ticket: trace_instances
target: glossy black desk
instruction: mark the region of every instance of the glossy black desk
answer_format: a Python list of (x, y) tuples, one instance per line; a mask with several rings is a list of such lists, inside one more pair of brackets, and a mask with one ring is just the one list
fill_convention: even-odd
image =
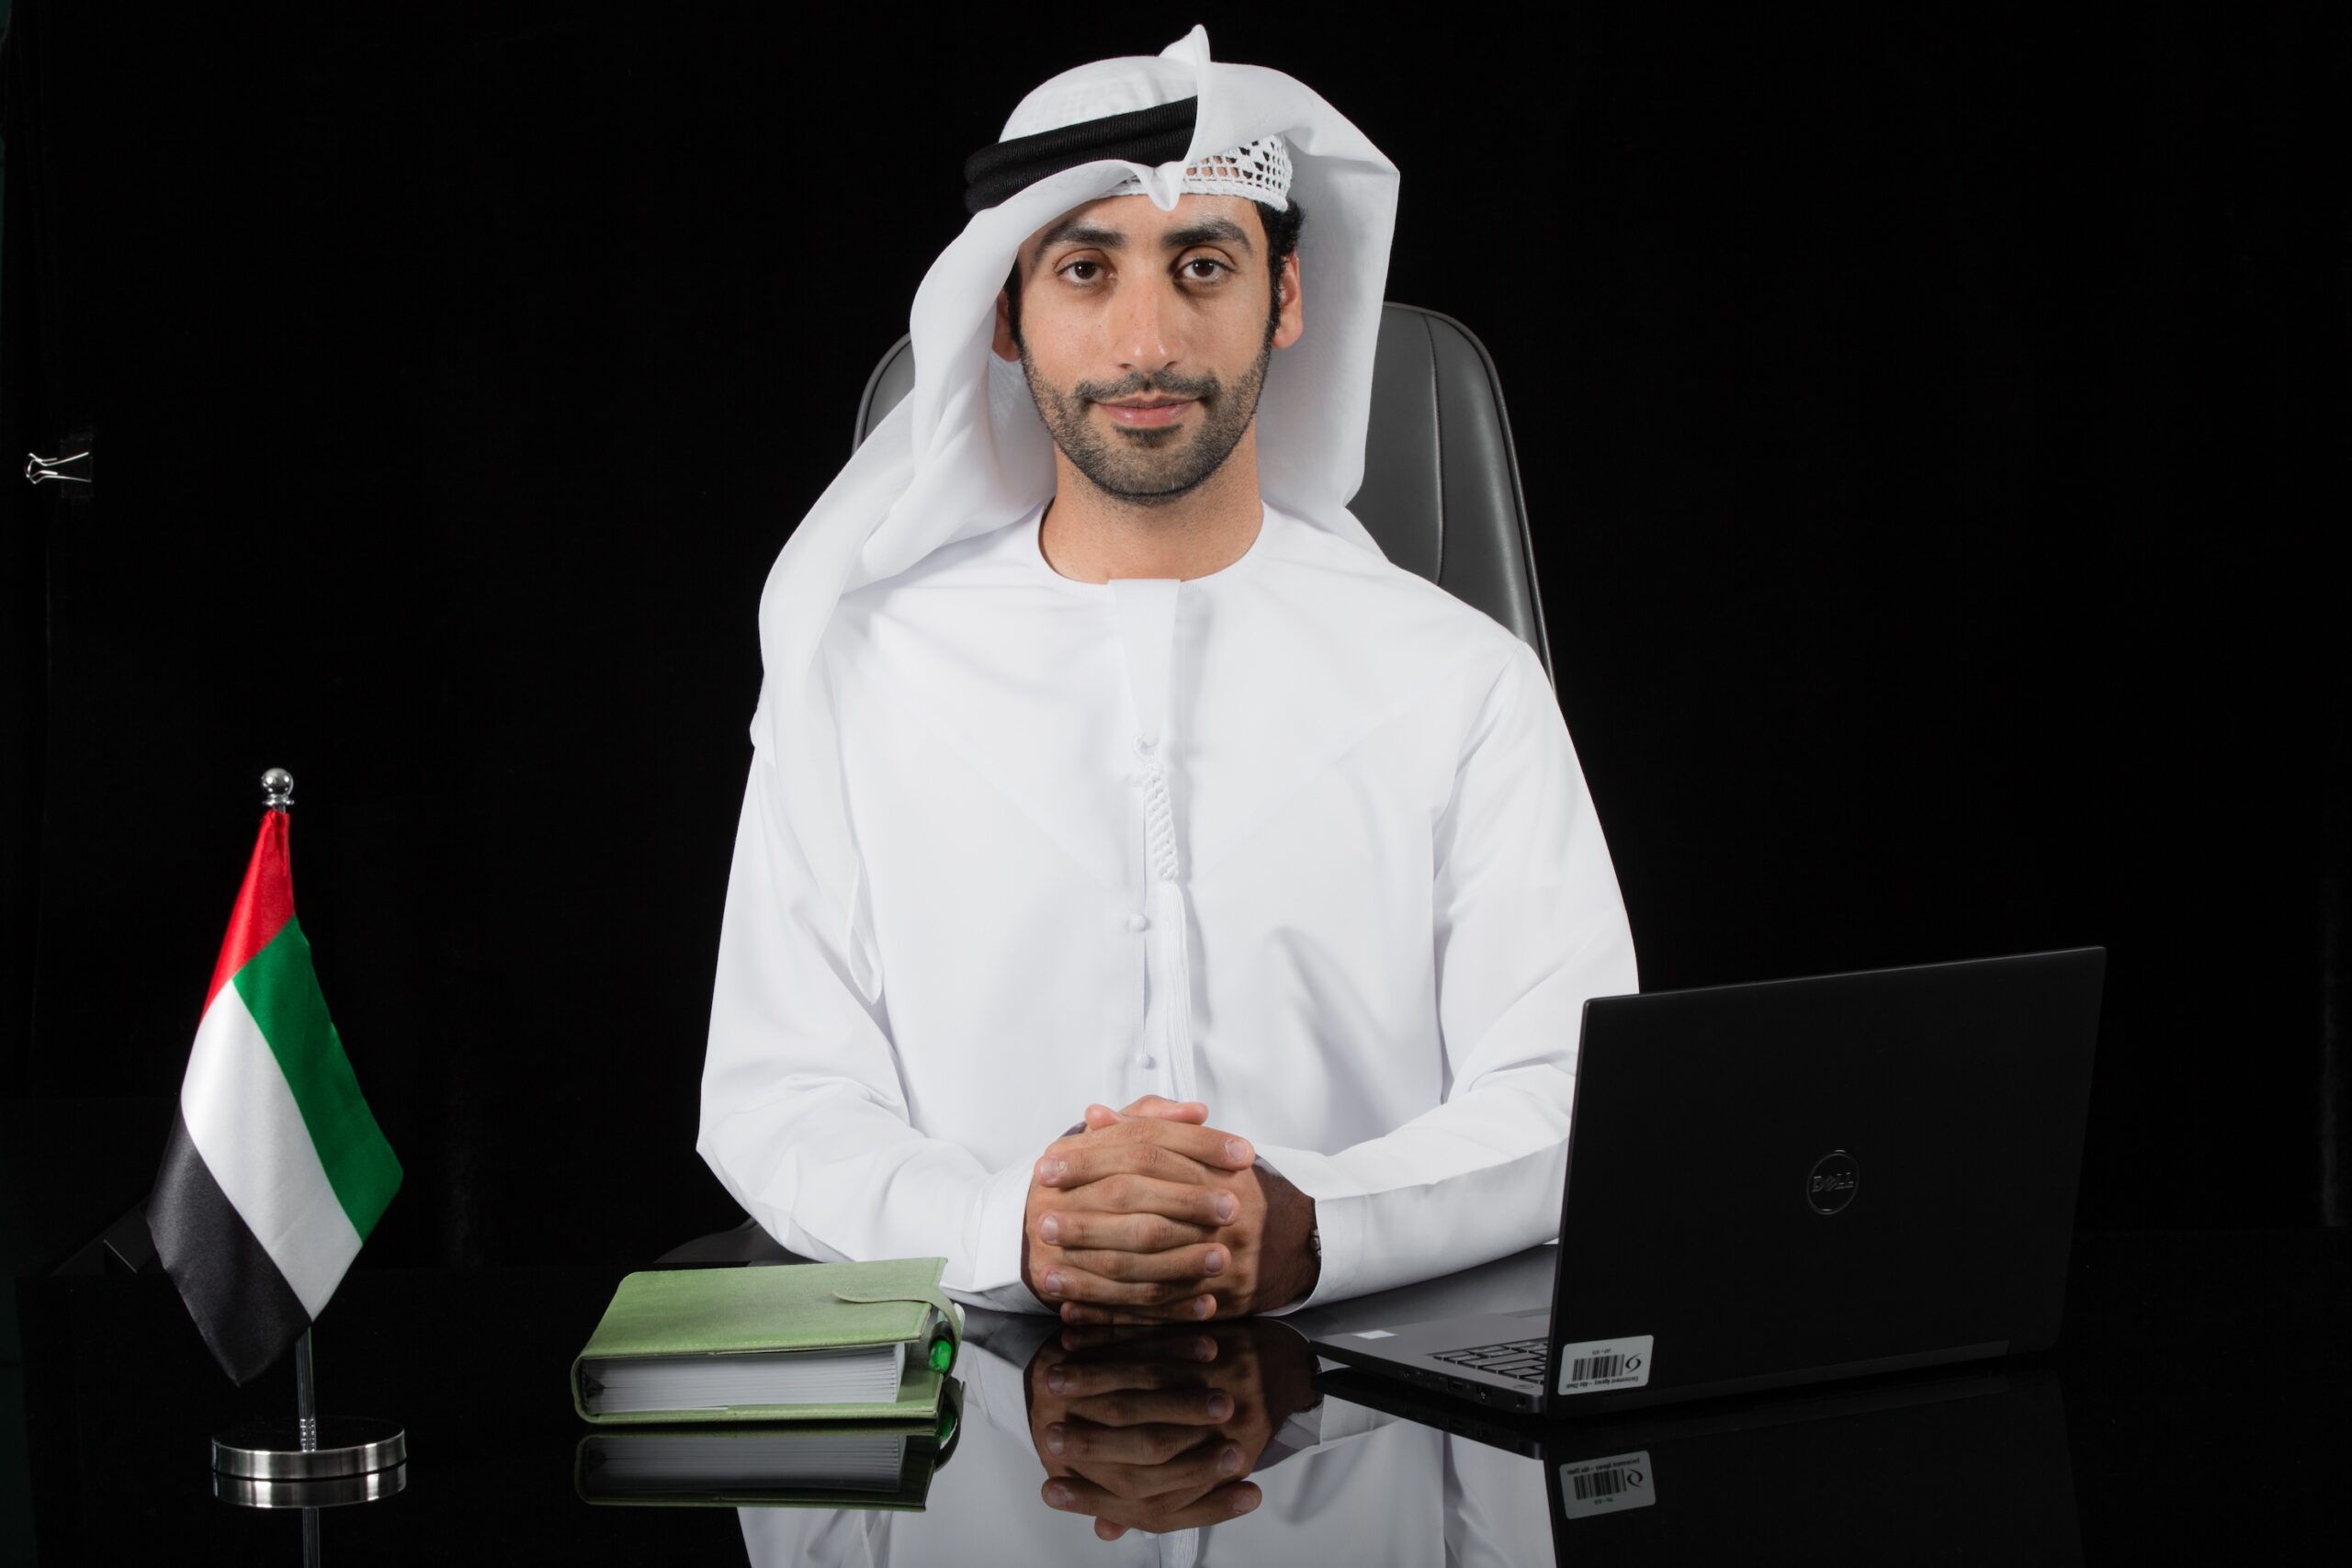
[[(348, 1279), (317, 1331), (322, 1408), (392, 1417), (409, 1428), (413, 1460), (400, 1495), (324, 1512), (322, 1555), (332, 1562), (2004, 1562), (2333, 1561), (2345, 1535), (2340, 1497), (2352, 1442), (2352, 1234), (2321, 1231), (2078, 1237), (2064, 1339), (2052, 1355), (1679, 1412), (1649, 1412), (1639, 1423), (1446, 1433), (1438, 1416), (1348, 1386), (1282, 1345), (1283, 1330), (1232, 1331), (1218, 1344), (1244, 1407), (1221, 1427), (1252, 1452), (1251, 1467), (1215, 1503), (1224, 1521), (1100, 1540), (1091, 1517), (1042, 1500), (1046, 1371), (1072, 1359), (1044, 1321), (1003, 1320), (959, 1365), (968, 1401), (954, 1453), (919, 1512), (589, 1506), (574, 1488), (577, 1449), (563, 1380), (621, 1270), (499, 1269), (483, 1272), (366, 1270)], [(300, 1562), (301, 1521), (215, 1501), (206, 1459), (214, 1428), (291, 1404), (290, 1373), (235, 1390), (211, 1367), (169, 1286), (158, 1279), (37, 1279), (17, 1283), (24, 1380), (16, 1433), (0, 1433), (0, 1558), (44, 1562)], [(1169, 1365), (1167, 1349), (1085, 1351), (1073, 1364)], [(1114, 1489), (1156, 1489), (1143, 1466), (1115, 1466)], [(1181, 1367), (1159, 1381), (1195, 1396), (1208, 1373)], [(1593, 1461), (1646, 1457), (1619, 1469), (1606, 1497)], [(1262, 1500), (1237, 1517), (1221, 1499), (1249, 1489)]]

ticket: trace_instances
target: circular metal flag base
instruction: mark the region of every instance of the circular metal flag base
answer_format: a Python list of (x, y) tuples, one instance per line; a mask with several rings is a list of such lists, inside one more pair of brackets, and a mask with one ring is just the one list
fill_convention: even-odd
[(255, 1508), (318, 1508), (368, 1502), (397, 1494), (406, 1486), (407, 1470), (404, 1463), (378, 1471), (304, 1481), (271, 1480), (213, 1472), (214, 1496), (226, 1503)]
[(370, 1418), (325, 1416), (317, 1418), (315, 1447), (304, 1448), (296, 1418), (247, 1421), (215, 1436), (212, 1445), (212, 1467), (220, 1476), (270, 1482), (311, 1482), (378, 1472), (403, 1464), (407, 1457), (405, 1432), (393, 1423)]

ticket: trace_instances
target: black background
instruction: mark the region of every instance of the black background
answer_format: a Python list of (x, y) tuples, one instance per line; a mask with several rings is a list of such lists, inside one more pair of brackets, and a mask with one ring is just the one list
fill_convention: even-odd
[(962, 216), (958, 167), (1034, 83), (1083, 59), (1159, 50), (1198, 16), (1220, 56), (1286, 69), (1347, 112), (1405, 172), (1389, 296), (1459, 316), (1495, 355), (1518, 436), (1562, 705), (1600, 809), (1650, 989), (2098, 942), (2112, 951), (2080, 1218), (2093, 1227), (2341, 1223), (2347, 742), (2338, 578), (2326, 551), (2345, 515), (2347, 33), (2342, 22), (2019, 28), (1879, 15), (1860, 31), (1775, 17), (1699, 28), (1639, 14), (1550, 30), (1450, 11), (1398, 32), (1264, 7), (1206, 6), (1163, 22), (1001, 8), (812, 28), (774, 7), (293, 8), (106, 17), (18, 0), (8, 78), (5, 449), (42, 451), (94, 429), (99, 482), (85, 499), (5, 481), (6, 944), (0, 1089), (23, 1124), (130, 1126), (144, 1186), (257, 817), (260, 771), (293, 770), (298, 897), (333, 1013), (407, 1176), (368, 1263), (636, 1262), (737, 1215), (692, 1148), (712, 961), (759, 671), (754, 608), (780, 542), (846, 454), (858, 389)]

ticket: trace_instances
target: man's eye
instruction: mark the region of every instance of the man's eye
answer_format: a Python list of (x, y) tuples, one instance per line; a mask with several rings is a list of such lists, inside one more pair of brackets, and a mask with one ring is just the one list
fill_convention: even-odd
[(1230, 270), (1223, 263), (1213, 258), (1194, 257), (1182, 263), (1182, 267), (1190, 280), (1205, 282), (1213, 281), (1220, 275)]
[(1076, 282), (1089, 282), (1100, 269), (1100, 263), (1081, 260), (1069, 264), (1061, 269), (1064, 276)]

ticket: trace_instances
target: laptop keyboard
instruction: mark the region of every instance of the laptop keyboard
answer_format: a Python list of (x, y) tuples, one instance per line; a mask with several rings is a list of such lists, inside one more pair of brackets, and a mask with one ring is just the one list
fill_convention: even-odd
[(1538, 1337), (1432, 1354), (1432, 1359), (1487, 1373), (1539, 1384), (1544, 1382), (1548, 1362), (1548, 1337)]

